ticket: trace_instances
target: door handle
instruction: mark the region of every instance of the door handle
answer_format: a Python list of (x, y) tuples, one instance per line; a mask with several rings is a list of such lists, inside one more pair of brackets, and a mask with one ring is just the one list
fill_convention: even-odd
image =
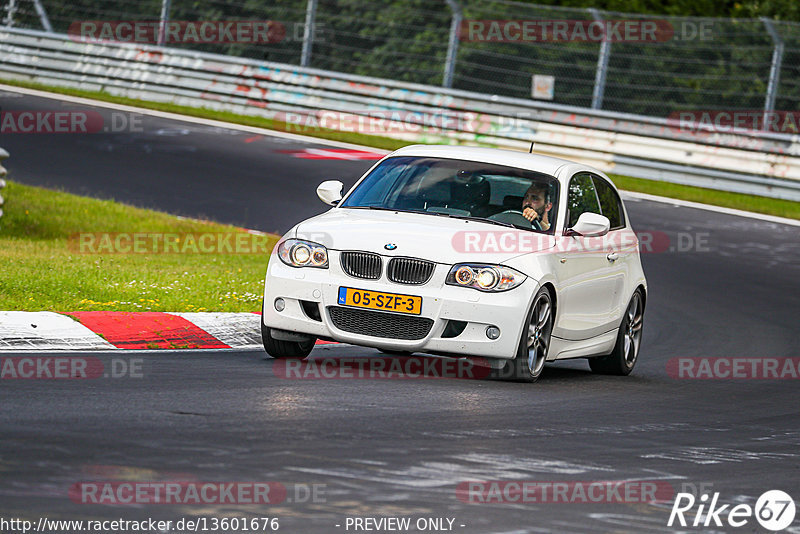
[(613, 263), (614, 262), (619, 258), (619, 254), (615, 252), (611, 252), (613, 253), (609, 253), (607, 256), (608, 261)]

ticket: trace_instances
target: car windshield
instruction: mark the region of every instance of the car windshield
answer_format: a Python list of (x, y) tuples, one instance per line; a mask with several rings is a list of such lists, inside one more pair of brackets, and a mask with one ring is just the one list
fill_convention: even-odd
[(378, 165), (350, 194), (339, 207), (348, 208), (381, 209), (469, 219), (479, 219), (489, 223), (548, 233), (554, 231), (558, 193), (558, 181), (550, 175), (513, 167), (463, 160), (405, 156), (389, 158)]

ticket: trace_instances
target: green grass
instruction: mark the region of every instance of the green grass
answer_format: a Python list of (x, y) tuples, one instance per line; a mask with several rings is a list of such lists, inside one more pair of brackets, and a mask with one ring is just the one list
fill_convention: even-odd
[[(389, 150), (394, 150), (410, 144), (408, 142), (384, 137), (332, 130), (310, 128), (299, 131), (297, 126), (265, 118), (247, 116), (201, 108), (195, 108), (171, 104), (145, 101), (115, 96), (99, 91), (90, 91), (59, 87), (18, 80), (0, 80), (0, 83), (29, 88), (155, 110), (251, 126), (290, 132), (325, 139), (351, 143)], [(739, 209), (772, 215), (800, 219), (800, 203), (757, 196), (740, 194), (617, 175), (611, 176), (619, 187), (627, 190)]]
[[(218, 253), (104, 254), (80, 253), (75, 236), (82, 232), (143, 233), (199, 233), (232, 232), (239, 236), (242, 231), (233, 227), (202, 221), (183, 219), (159, 212), (137, 208), (111, 201), (93, 199), (10, 182), (3, 192), (6, 202), (0, 224), (0, 310), (43, 311), (115, 310), (122, 311), (200, 311), (253, 312), (260, 310), (264, 279), (269, 253), (245, 254)], [(270, 252), (278, 236), (261, 237), (260, 246)]]

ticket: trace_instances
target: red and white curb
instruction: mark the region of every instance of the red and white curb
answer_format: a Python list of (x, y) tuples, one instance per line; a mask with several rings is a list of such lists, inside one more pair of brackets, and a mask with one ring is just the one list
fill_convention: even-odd
[(72, 350), (77, 351), (142, 350), (187, 350), (208, 349), (263, 350), (260, 326), (260, 313), (175, 313), (153, 312), (138, 313), (126, 312), (28, 312), (0, 311), (0, 352)]
[(104, 350), (115, 349), (112, 345), (86, 327), (67, 316), (50, 312), (5, 312), (0, 312), (0, 350), (9, 351), (38, 350)]

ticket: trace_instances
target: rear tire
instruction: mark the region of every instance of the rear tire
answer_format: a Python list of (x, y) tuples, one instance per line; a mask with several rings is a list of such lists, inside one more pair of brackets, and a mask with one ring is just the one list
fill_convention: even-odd
[(286, 341), (273, 338), (270, 333), (270, 329), (264, 325), (263, 316), (264, 308), (262, 304), (261, 326), (262, 342), (266, 352), (272, 357), (278, 359), (303, 359), (308, 356), (315, 346), (316, 338), (311, 337), (308, 341), (300, 342)]
[(641, 345), (644, 307), (644, 298), (641, 290), (637, 288), (624, 315), (620, 326), (616, 343), (614, 348), (609, 356), (589, 358), (589, 364), (592, 371), (599, 374), (625, 376), (631, 373), (636, 363)]

